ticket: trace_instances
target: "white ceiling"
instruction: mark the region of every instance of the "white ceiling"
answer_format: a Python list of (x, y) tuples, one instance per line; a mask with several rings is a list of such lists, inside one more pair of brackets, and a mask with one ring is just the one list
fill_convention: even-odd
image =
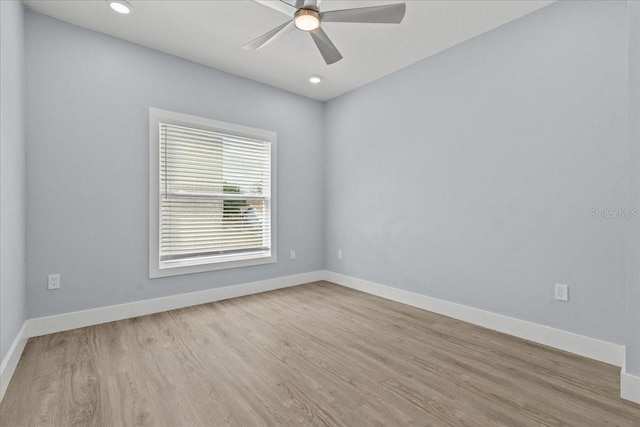
[[(407, 8), (405, 19), (401, 24), (371, 24), (325, 23), (323, 28), (345, 58), (333, 65), (326, 65), (308, 34), (292, 31), (256, 52), (242, 50), (241, 46), (286, 21), (287, 16), (249, 0), (128, 0), (134, 11), (128, 15), (120, 15), (111, 11), (106, 0), (23, 0), (24, 4), (33, 11), (231, 73), (318, 100), (325, 101), (382, 77), (418, 61), (552, 3), (544, 0), (460, 0), (448, 1), (406, 0)], [(403, 2), (398, 0), (366, 1), (323, 0), (320, 5), (321, 11), (371, 6)], [(308, 77), (316, 74), (324, 76), (323, 82), (315, 87), (308, 82)]]

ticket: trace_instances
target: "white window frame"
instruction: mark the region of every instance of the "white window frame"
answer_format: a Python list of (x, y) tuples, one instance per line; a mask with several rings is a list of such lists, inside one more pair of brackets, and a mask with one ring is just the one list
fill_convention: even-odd
[[(150, 107), (149, 112), (149, 278), (155, 278), (234, 268), (273, 263), (277, 262), (276, 197), (276, 146), (277, 134), (274, 132), (165, 110)], [(193, 260), (183, 260), (167, 262), (160, 262), (160, 129), (160, 123), (170, 124), (265, 141), (271, 144), (271, 182), (270, 215), (271, 249), (268, 254), (257, 257), (252, 254), (219, 255)]]

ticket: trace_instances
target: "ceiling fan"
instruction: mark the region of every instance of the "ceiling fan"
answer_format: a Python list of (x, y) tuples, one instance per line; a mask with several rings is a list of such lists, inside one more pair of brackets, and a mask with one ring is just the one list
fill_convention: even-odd
[(399, 23), (404, 19), (406, 8), (405, 3), (321, 12), (319, 8), (320, 0), (296, 0), (294, 5), (282, 0), (253, 0), (258, 3), (278, 11), (293, 19), (277, 27), (243, 46), (247, 50), (258, 50), (294, 28), (309, 33), (328, 66), (344, 58), (320, 26), (322, 22), (376, 23)]

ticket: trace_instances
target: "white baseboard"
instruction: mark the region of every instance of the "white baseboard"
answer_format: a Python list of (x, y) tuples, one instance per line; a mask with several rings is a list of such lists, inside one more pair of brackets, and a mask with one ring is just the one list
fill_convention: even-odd
[(311, 272), (223, 287), (127, 303), (31, 319), (26, 321), (26, 333), (28, 337), (32, 337), (120, 320), (222, 300), (284, 288), (320, 280), (325, 276), (323, 271)]
[(620, 393), (621, 397), (627, 400), (640, 404), (640, 377), (638, 376), (632, 375), (626, 372), (626, 364), (624, 364), (621, 370), (620, 379)]
[(25, 334), (26, 326), (26, 321), (22, 326), (12, 343), (6, 355), (0, 365), (0, 402), (1, 402), (20, 359), (27, 342), (28, 338)]
[(325, 271), (325, 279), (334, 283), (387, 299), (457, 319), (555, 348), (621, 367), (625, 357), (625, 346), (612, 343), (553, 328), (459, 304), (403, 290), (334, 272)]
[[(327, 280), (337, 284), (408, 305), (471, 323), (617, 366), (623, 366), (625, 354), (624, 346), (509, 317), (364, 280), (328, 271), (316, 271), (306, 273), (170, 296), (50, 316), (30, 319), (25, 322), (12, 344), (0, 367), (0, 401), (1, 401), (17, 366), (28, 338), (88, 326), (166, 311), (201, 304), (284, 288), (321, 280)], [(626, 399), (640, 403), (640, 377), (628, 374), (623, 367), (621, 371), (621, 396)]]
[(12, 344), (0, 367), (0, 401), (1, 401), (18, 364), (19, 360), (26, 345), (28, 338), (114, 321), (197, 305), (299, 285), (324, 279), (325, 271), (312, 272), (293, 275), (188, 293), (109, 306), (43, 317), (30, 319), (25, 322)]

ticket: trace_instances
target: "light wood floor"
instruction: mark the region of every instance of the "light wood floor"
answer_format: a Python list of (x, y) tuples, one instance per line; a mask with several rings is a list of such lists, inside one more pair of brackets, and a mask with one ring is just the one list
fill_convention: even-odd
[(640, 426), (640, 406), (619, 398), (619, 368), (573, 355), (324, 282), (317, 283), (30, 339), (0, 408), (1, 426), (53, 425), (58, 426), (118, 426), (133, 425), (198, 426), (326, 425), (525, 426), (553, 425), (594, 426)]

